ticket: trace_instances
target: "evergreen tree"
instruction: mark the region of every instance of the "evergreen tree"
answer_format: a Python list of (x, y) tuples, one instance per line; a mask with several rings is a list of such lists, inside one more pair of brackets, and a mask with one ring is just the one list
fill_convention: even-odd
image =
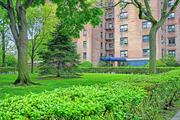
[(58, 78), (59, 77), (70, 77), (78, 75), (74, 72), (74, 68), (79, 64), (79, 56), (76, 51), (76, 48), (71, 38), (66, 35), (63, 34), (62, 31), (63, 26), (62, 25), (58, 25), (54, 33), (52, 33), (53, 39), (49, 41), (46, 45), (47, 46), (47, 50), (41, 52), (40, 55), (43, 60), (42, 66), (41, 69), (41, 73), (50, 74), (56, 74)]

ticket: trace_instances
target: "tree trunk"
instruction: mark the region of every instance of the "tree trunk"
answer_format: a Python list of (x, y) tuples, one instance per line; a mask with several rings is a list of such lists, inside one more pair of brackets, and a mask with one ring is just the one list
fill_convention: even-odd
[(149, 72), (152, 73), (156, 73), (157, 69), (156, 71), (156, 36), (158, 28), (159, 27), (155, 24), (154, 24), (151, 29), (150, 32), (149, 36), (150, 34), (150, 42), (149, 40), (150, 46), (150, 53), (149, 68)]
[(34, 71), (34, 59), (35, 58), (31, 57), (31, 72), (33, 75)]
[(5, 47), (6, 49), (5, 44), (5, 34), (3, 30), (1, 31), (2, 37), (2, 67), (5, 67), (6, 65), (6, 52)]
[(31, 72), (33, 75), (34, 71), (34, 61), (35, 55), (34, 44), (32, 48), (31, 55), (30, 54), (31, 58)]
[(18, 52), (18, 77), (16, 81), (13, 83), (16, 85), (28, 85), (32, 84), (28, 71), (28, 62), (27, 64), (28, 58), (28, 40), (26, 22), (26, 11), (22, 6), (18, 6), (20, 7), (17, 7), (18, 26), (19, 32), (18, 39), (15, 41), (17, 41), (16, 44)]
[(25, 39), (20, 39), (19, 42), (20, 40), (20, 44), (18, 48), (18, 77), (16, 81), (15, 80), (14, 84), (19, 85), (28, 85), (32, 83), (30, 80), (30, 79), (28, 71), (28, 67), (27, 60), (28, 60), (27, 53), (28, 48), (27, 44), (27, 40)]

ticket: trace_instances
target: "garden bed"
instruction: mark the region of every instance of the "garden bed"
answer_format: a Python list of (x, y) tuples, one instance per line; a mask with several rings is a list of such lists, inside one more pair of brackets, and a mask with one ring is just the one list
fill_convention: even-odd
[(163, 119), (161, 114), (162, 110), (168, 109), (170, 107), (180, 98), (180, 70), (174, 70), (167, 73), (156, 75), (148, 75), (148, 77), (140, 77), (142, 78), (134, 77), (129, 77), (125, 80), (120, 81), (116, 81), (105, 84), (102, 86), (94, 85), (96, 86), (77, 86), (64, 89), (57, 89), (53, 91), (49, 92), (45, 92), (40, 94), (32, 94), (20, 97), (14, 97), (8, 98), (4, 100), (0, 103), (0, 119), (20, 119), (25, 120), (30, 119), (34, 120), (41, 119), (41, 120), (48, 119), (63, 119), (67, 120), (74, 119), (72, 120), (88, 119), (86, 120), (93, 119), (99, 120), (104, 119), (109, 119), (128, 120), (126, 119), (137, 120), (145, 119), (147, 120), (151, 119), (153, 120), (157, 119), (159, 120)]

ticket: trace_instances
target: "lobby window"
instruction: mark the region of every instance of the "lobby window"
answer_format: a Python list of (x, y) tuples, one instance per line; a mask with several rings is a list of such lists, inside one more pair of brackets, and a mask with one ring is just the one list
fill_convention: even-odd
[(174, 4), (174, 0), (168, 0), (168, 7), (172, 7)]
[(87, 36), (87, 30), (85, 29), (83, 29), (83, 36)]
[(123, 12), (121, 13), (120, 14), (120, 19), (128, 19), (128, 12)]
[(176, 54), (176, 51), (174, 50), (168, 50), (168, 55), (170, 56), (174, 56), (175, 58)]
[(121, 50), (120, 52), (120, 56), (123, 57), (128, 57), (128, 50)]
[(148, 49), (143, 49), (143, 56), (149, 56), (150, 50)]
[(149, 42), (150, 38), (150, 36), (148, 35), (144, 35), (142, 36), (143, 42)]
[(128, 24), (124, 24), (126, 25), (121, 25), (120, 28), (120, 32), (127, 32), (128, 30)]
[(103, 53), (100, 53), (100, 57), (103, 57)]
[(175, 25), (168, 25), (168, 32), (175, 32)]
[(83, 59), (86, 60), (87, 58), (87, 53), (85, 52), (83, 52)]
[(171, 37), (173, 38), (168, 38), (168, 44), (170, 45), (174, 45), (175, 43), (175, 37)]
[(173, 11), (168, 17), (168, 19), (174, 19), (175, 17), (175, 13)]
[(87, 49), (87, 41), (83, 41), (83, 48), (86, 49)]
[(148, 21), (144, 21), (143, 23), (142, 21), (142, 28), (145, 29), (151, 28), (152, 24), (152, 23)]
[(128, 43), (128, 37), (124, 37), (120, 38), (120, 45), (127, 45)]

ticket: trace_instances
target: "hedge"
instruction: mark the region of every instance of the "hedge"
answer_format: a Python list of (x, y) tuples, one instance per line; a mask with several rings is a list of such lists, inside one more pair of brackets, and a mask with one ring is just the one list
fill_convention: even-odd
[(16, 68), (14, 67), (0, 67), (0, 74), (12, 74), (16, 73)]
[[(83, 68), (79, 68), (76, 70), (80, 73), (114, 73), (129, 74), (133, 74), (131, 73), (138, 74), (147, 74), (149, 73), (149, 69), (146, 67), (97, 67), (89, 68), (85, 68), (81, 67)], [(178, 68), (174, 67), (158, 67), (157, 70), (158, 73), (169, 72), (167, 71), (173, 70)]]
[(61, 88), (50, 92), (46, 92), (39, 94), (31, 94), (21, 97), (19, 96), (8, 98), (0, 102), (0, 120), (13, 120), (11, 119), (20, 120), (107, 120), (155, 120), (159, 120), (163, 119), (160, 114), (162, 109), (168, 109), (168, 107), (172, 106), (174, 102), (180, 98), (180, 70), (175, 70), (167, 73), (156, 75), (147, 75), (147, 77), (137, 78), (139, 77), (129, 77), (125, 80), (109, 83), (102, 86), (76, 86), (69, 88)]

